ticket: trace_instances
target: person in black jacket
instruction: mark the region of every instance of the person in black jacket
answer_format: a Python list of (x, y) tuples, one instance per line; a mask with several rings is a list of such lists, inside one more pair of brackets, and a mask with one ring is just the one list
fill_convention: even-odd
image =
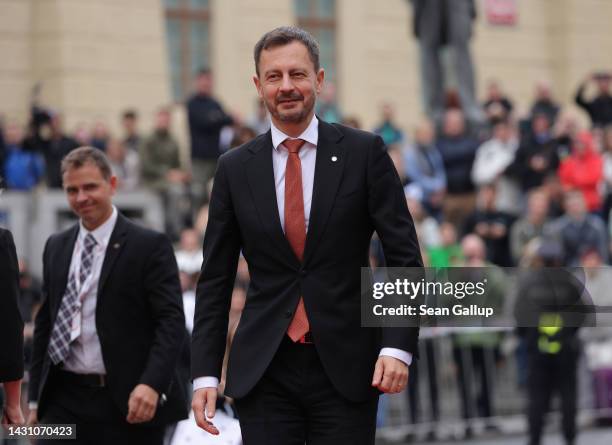
[(487, 260), (496, 265), (504, 267), (509, 267), (513, 265), (509, 247), (509, 233), (513, 220), (512, 216), (502, 211), (498, 210), (496, 203), (496, 196), (497, 192), (495, 184), (489, 184), (481, 187), (478, 192), (477, 202), (477, 206), (473, 213), (466, 218), (463, 232), (465, 236), (473, 232), (482, 238), (486, 245)]
[(545, 417), (550, 407), (552, 395), (558, 393), (561, 400), (562, 428), (566, 445), (573, 445), (576, 437), (577, 394), (578, 364), (581, 348), (578, 331), (583, 326), (593, 326), (594, 318), (586, 309), (593, 304), (584, 287), (584, 278), (578, 268), (562, 268), (563, 260), (563, 250), (561, 245), (553, 239), (544, 238), (537, 249), (531, 269), (527, 269), (519, 279), (515, 313), (518, 335), (525, 341), (527, 356), (527, 392), (528, 396), (527, 413), (529, 428), (529, 445), (540, 445), (545, 421)]
[(536, 115), (543, 114), (547, 116), (551, 127), (555, 124), (560, 109), (559, 105), (552, 95), (551, 83), (546, 80), (541, 80), (536, 83), (534, 101), (531, 106), (530, 115), (532, 121)]
[(18, 303), (19, 290), (18, 285), (18, 265), (16, 251), (11, 232), (0, 228), (0, 355), (0, 381), (3, 385), (6, 401), (2, 418), (2, 424), (8, 424), (23, 423), (23, 416), (20, 405), (21, 393), (21, 380), (24, 372), (23, 349), (23, 323), (19, 312)]
[[(612, 79), (612, 74), (608, 73), (595, 73), (586, 78), (584, 82), (580, 85), (575, 98), (576, 104), (583, 108), (588, 113), (594, 127), (604, 127), (612, 122), (612, 96), (610, 90)], [(589, 80), (595, 82), (598, 90), (596, 95), (590, 102), (583, 96)]]
[(441, 131), (436, 141), (436, 145), (442, 157), (445, 169), (447, 181), (447, 192), (444, 202), (444, 219), (456, 225), (461, 225), (465, 217), (473, 210), (475, 202), (474, 184), (471, 179), (471, 173), (476, 153), (480, 143), (469, 134), (462, 111), (458, 109), (450, 109), (445, 112)]
[(206, 191), (208, 182), (214, 175), (217, 160), (220, 155), (220, 134), (222, 127), (233, 124), (233, 119), (223, 109), (221, 105), (212, 95), (212, 73), (206, 69), (201, 69), (196, 80), (196, 93), (187, 102), (188, 119), (191, 143), (192, 179), (193, 189), (197, 206), (207, 202)]
[(400, 180), (380, 136), (319, 120), (313, 113), (325, 72), (319, 65), (318, 43), (306, 31), (293, 27), (280, 27), (264, 35), (255, 46), (256, 73), (255, 84), (272, 117), (272, 130), (221, 156), (213, 188), (204, 245), (204, 259), (197, 289), (192, 346), (193, 408), (197, 425), (213, 434), (219, 431), (204, 417), (213, 415), (226, 344), (231, 297), (240, 251), (248, 264), (250, 282), (244, 307), (229, 353), (225, 393), (234, 399), (239, 417), (244, 445), (283, 444), (374, 444), (376, 411), (379, 392), (398, 393), (406, 388), (409, 365), (418, 348), (418, 327), (394, 328), (361, 328), (361, 267), (367, 267), (370, 241), (374, 231), (378, 232), (389, 267), (422, 267), (419, 245)]
[(493, 126), (497, 121), (504, 120), (508, 120), (513, 110), (514, 106), (510, 98), (503, 92), (499, 83), (497, 80), (493, 79), (489, 81), (487, 88), (487, 96), (482, 106), (491, 126)]
[(41, 142), (41, 150), (44, 154), (46, 166), (46, 175), (47, 187), (52, 188), (61, 189), (62, 185), (62, 181), (60, 168), (61, 160), (72, 150), (78, 147), (78, 143), (71, 137), (65, 134), (63, 127), (63, 120), (61, 114), (55, 113), (51, 117), (49, 125), (50, 131), (50, 137), (46, 140)]
[(185, 332), (181, 293), (177, 266), (170, 241), (165, 235), (137, 226), (119, 213), (111, 202), (118, 183), (103, 152), (92, 147), (82, 147), (71, 152), (62, 162), (63, 184), (70, 206), (80, 219), (79, 223), (49, 238), (43, 253), (43, 288), (45, 299), (36, 317), (29, 394), (32, 411), (30, 421), (34, 424), (39, 418), (42, 424), (76, 424), (78, 444), (101, 444), (120, 443), (162, 445), (165, 426), (186, 417), (187, 404), (177, 368), (179, 355)]
[(548, 116), (543, 113), (539, 113), (532, 117), (531, 128), (528, 134), (524, 137), (516, 153), (514, 162), (509, 169), (509, 173), (520, 179), (521, 188), (526, 192), (534, 188), (542, 186), (547, 176), (556, 174), (560, 162), (558, 150), (559, 142), (552, 132), (551, 123)]

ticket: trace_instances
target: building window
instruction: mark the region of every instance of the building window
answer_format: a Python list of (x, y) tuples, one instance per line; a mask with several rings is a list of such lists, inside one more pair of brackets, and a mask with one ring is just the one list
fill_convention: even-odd
[(183, 101), (190, 89), (194, 75), (200, 68), (210, 68), (210, 16), (208, 0), (165, 0), (166, 32), (172, 91), (174, 101)]
[(310, 32), (317, 40), (320, 46), (320, 62), (326, 73), (326, 79), (335, 83), (337, 77), (336, 50), (336, 0), (294, 0), (294, 4), (297, 21), (298, 26)]

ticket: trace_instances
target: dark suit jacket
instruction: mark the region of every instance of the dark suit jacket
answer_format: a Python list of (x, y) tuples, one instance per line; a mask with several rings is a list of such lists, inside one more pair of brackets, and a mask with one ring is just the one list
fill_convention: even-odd
[(235, 398), (242, 398), (253, 388), (269, 365), (292, 319), (299, 297), (303, 296), (315, 345), (327, 374), (338, 391), (351, 400), (364, 400), (372, 394), (371, 383), (375, 361), (381, 347), (393, 347), (416, 353), (418, 329), (381, 329), (360, 327), (360, 267), (368, 267), (368, 250), (373, 231), (377, 231), (382, 241), (388, 266), (422, 266), (416, 234), (399, 179), (381, 138), (372, 134), (320, 121), (312, 203), (303, 263), (296, 258), (281, 228), (273, 174), (271, 133), (263, 134), (246, 144), (223, 155), (219, 161), (210, 204), (209, 219), (204, 242), (204, 259), (197, 294), (192, 346), (192, 377), (220, 376), (226, 341), (228, 315), (238, 256), (241, 249), (248, 263), (251, 280), (243, 313), (233, 341), (228, 366), (226, 393)]
[[(106, 370), (108, 387), (119, 410), (127, 415), (129, 395), (137, 384), (143, 383), (153, 387), (159, 394), (167, 394), (168, 402), (158, 409), (152, 423), (159, 424), (172, 422), (186, 417), (187, 407), (184, 390), (178, 380), (177, 363), (185, 332), (184, 314), (177, 266), (171, 244), (165, 235), (137, 226), (119, 213), (114, 230), (110, 238), (99, 280), (96, 311), (96, 326)], [(67, 284), (70, 263), (79, 228), (75, 226), (48, 239), (43, 254), (43, 303), (36, 317), (34, 344), (29, 395), (30, 400), (38, 400), (39, 419), (43, 416), (47, 400), (47, 380), (52, 363), (47, 352), (50, 336)]]
[(23, 324), (18, 306), (19, 290), (19, 278), (17, 254), (11, 232), (0, 228), (0, 382), (17, 380), (22, 378), (24, 369), (23, 340)]

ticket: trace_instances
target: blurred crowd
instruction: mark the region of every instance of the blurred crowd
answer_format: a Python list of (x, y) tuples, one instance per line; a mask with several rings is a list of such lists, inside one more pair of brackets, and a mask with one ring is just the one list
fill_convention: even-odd
[[(610, 217), (612, 206), (612, 76), (606, 73), (591, 74), (578, 88), (574, 102), (588, 113), (591, 125), (583, 129), (574, 113), (563, 109), (546, 81), (536, 83), (529, 114), (516, 115), (513, 98), (506, 94), (501, 83), (492, 79), (480, 104), (483, 120), (467, 120), (457, 95), (448, 94), (443, 114), (432, 119), (424, 118), (408, 131), (397, 119), (391, 103), (382, 104), (379, 124), (372, 130), (383, 138), (403, 184), (407, 202), (415, 222), (425, 264), (434, 267), (463, 266), (532, 266), (538, 259), (554, 257), (556, 265), (598, 266), (610, 263), (612, 224)], [(169, 108), (161, 106), (155, 114), (153, 131), (142, 133), (137, 110), (128, 108), (120, 115), (122, 134), (112, 134), (107, 123), (99, 120), (92, 125), (78, 124), (71, 133), (64, 128), (61, 111), (43, 107), (34, 99), (28, 125), (6, 120), (0, 124), (0, 175), (7, 190), (61, 189), (60, 161), (69, 151), (87, 144), (104, 151), (111, 161), (121, 191), (148, 190), (159, 195), (164, 205), (166, 233), (176, 242), (176, 255), (181, 275), (188, 331), (192, 326), (196, 283), (202, 260), (202, 243), (207, 221), (207, 204), (218, 156), (269, 130), (270, 120), (261, 101), (254, 101), (254, 109), (247, 120), (225, 110), (213, 93), (213, 76), (207, 69), (197, 73), (194, 94), (185, 102), (190, 136), (189, 162), (184, 162)], [(494, 415), (491, 384), (484, 369), (486, 351), (498, 351), (500, 336), (455, 336), (455, 353), (465, 418)], [(21, 262), (22, 312), (26, 327), (27, 348), (31, 343), (33, 314), (40, 300), (39, 280), (29, 274), (26, 262)], [(333, 83), (328, 83), (318, 99), (317, 114), (323, 120), (360, 128), (360, 121), (340, 108)], [(241, 257), (233, 298), (230, 332), (236, 327), (248, 288), (248, 267)], [(470, 379), (462, 364), (466, 347), (481, 386), (478, 413), (472, 412), (465, 383)], [(374, 238), (371, 259), (372, 266), (385, 265), (381, 249)], [(437, 392), (432, 393), (432, 421), (439, 418)], [(416, 369), (409, 398), (414, 411)], [(431, 343), (425, 342), (427, 354), (432, 354)]]
[[(566, 265), (578, 265), (586, 254), (596, 253), (602, 263), (609, 263), (610, 210), (612, 206), (612, 97), (610, 93), (611, 75), (598, 73), (589, 77), (577, 90), (575, 102), (587, 112), (592, 124), (591, 128), (581, 128), (575, 115), (562, 109), (544, 80), (535, 86), (532, 105), (527, 116), (517, 116), (514, 111), (514, 99), (505, 94), (501, 83), (489, 81), (481, 106), (485, 121), (467, 120), (457, 97), (449, 94), (444, 114), (434, 120), (424, 119), (408, 131), (395, 117), (393, 106), (387, 102), (381, 106), (380, 123), (372, 130), (383, 138), (405, 188), (407, 200), (417, 225), (424, 257), (430, 265), (443, 266), (457, 261), (458, 243), (466, 234), (475, 233), (485, 242), (487, 261), (500, 266), (519, 265), (528, 253), (531, 241), (544, 236), (555, 237), (562, 246)], [(76, 146), (90, 145), (105, 151), (119, 180), (119, 189), (125, 191), (144, 189), (158, 194), (164, 203), (166, 232), (177, 242), (183, 230), (193, 227), (202, 236), (206, 223), (206, 206), (217, 159), (220, 154), (268, 130), (270, 122), (263, 104), (257, 99), (248, 120), (226, 111), (214, 96), (212, 73), (203, 69), (196, 77), (195, 92), (186, 102), (190, 138), (189, 161), (184, 161), (172, 121), (170, 108), (160, 107), (155, 113), (153, 130), (148, 133), (141, 132), (137, 110), (127, 109), (120, 115), (122, 134), (111, 134), (107, 122), (97, 121), (92, 125), (78, 124), (71, 133), (65, 129), (60, 111), (42, 107), (34, 100), (30, 120), (25, 126), (13, 121), (0, 124), (0, 165), (5, 189), (27, 191), (37, 188), (61, 189), (60, 160)], [(318, 101), (318, 116), (324, 120), (360, 128), (359, 120), (344, 112), (337, 103), (334, 84), (326, 85)], [(594, 91), (587, 97), (590, 82)]]

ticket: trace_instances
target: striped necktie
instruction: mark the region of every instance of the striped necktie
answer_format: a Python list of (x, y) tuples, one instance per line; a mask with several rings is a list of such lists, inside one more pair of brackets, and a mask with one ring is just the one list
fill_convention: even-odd
[(93, 249), (97, 243), (94, 237), (89, 232), (84, 241), (80, 260), (79, 275), (79, 282), (77, 283), (74, 272), (70, 273), (68, 282), (52, 331), (48, 351), (50, 357), (54, 364), (64, 361), (68, 354), (71, 336), (72, 323), (74, 316), (78, 310), (78, 300), (80, 288), (91, 273), (93, 264)]

